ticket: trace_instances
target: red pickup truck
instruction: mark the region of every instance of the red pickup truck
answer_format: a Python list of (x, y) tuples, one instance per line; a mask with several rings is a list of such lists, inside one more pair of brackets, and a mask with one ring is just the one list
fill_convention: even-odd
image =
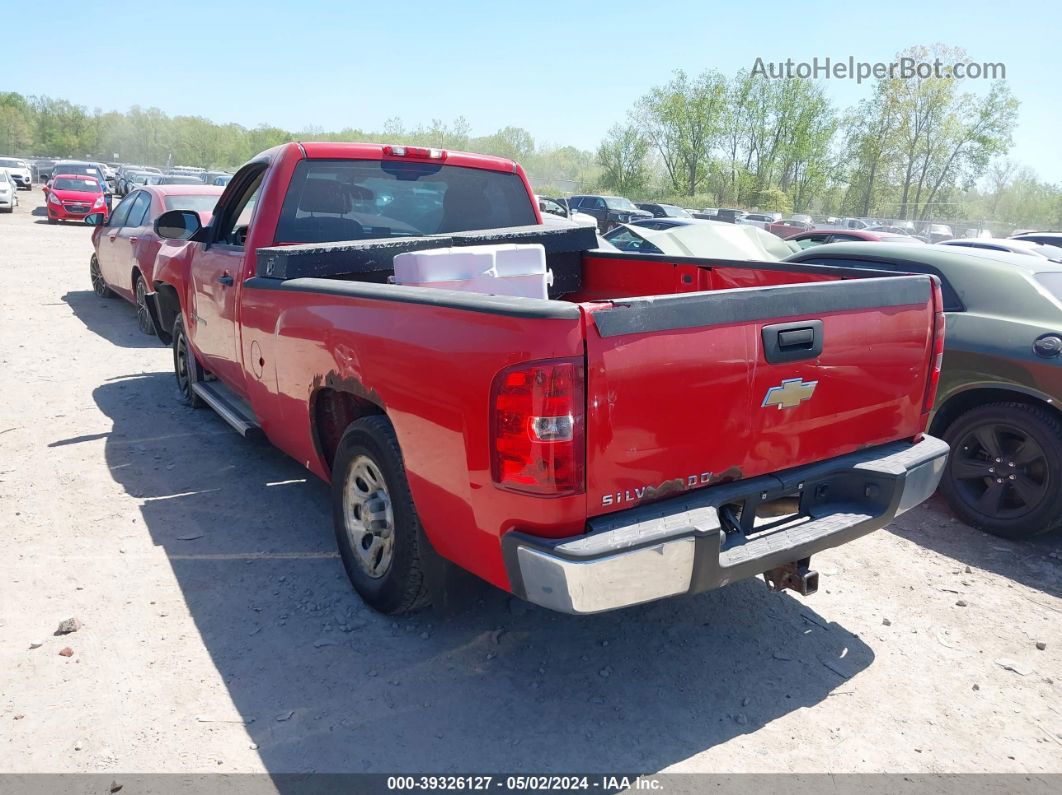
[[(356, 590), (378, 611), (404, 612), (430, 601), (429, 573), (445, 559), (529, 601), (564, 612), (591, 613), (715, 587), (763, 573), (771, 587), (815, 591), (810, 555), (870, 532), (928, 497), (938, 485), (947, 445), (924, 434), (939, 371), (944, 329), (940, 287), (931, 275), (882, 275), (809, 265), (722, 261), (597, 251), (593, 231), (542, 226), (531, 188), (518, 164), (498, 158), (412, 147), (332, 143), (290, 143), (265, 152), (238, 170), (205, 227), (195, 212), (176, 210), (159, 216), (155, 229), (166, 241), (158, 255), (148, 307), (164, 342), (172, 341), (178, 386), (189, 405), (209, 404), (243, 434), (260, 434), (332, 485), (335, 530), (343, 562)], [(394, 255), (432, 248), (535, 241), (543, 246), (554, 278), (548, 299), (501, 296), (394, 283)]]

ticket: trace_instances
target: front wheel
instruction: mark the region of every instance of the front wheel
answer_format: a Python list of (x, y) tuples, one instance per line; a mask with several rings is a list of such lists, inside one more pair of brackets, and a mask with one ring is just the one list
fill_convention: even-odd
[(357, 420), (348, 427), (338, 446), (332, 472), (333, 517), (338, 547), (350, 581), (364, 601), (379, 612), (392, 615), (409, 612), (427, 605), (429, 599), (424, 573), (424, 561), (428, 552), (406, 479), (403, 461), (393, 427), (386, 417), (375, 415)]
[(944, 436), (952, 449), (940, 487), (955, 513), (965, 522), (1000, 537), (1016, 539), (1043, 535), (1062, 527), (1062, 422), (1047, 408), (1023, 403), (1007, 402), (986, 405), (968, 411), (957, 418), (947, 429)]
[(206, 404), (193, 389), (193, 384), (204, 379), (204, 372), (189, 345), (185, 331), (182, 317), (178, 315), (173, 328), (173, 352), (175, 376), (181, 401), (186, 405), (193, 408), (201, 408)]
[(139, 330), (143, 333), (152, 336), (156, 336), (156, 330), (147, 305), (146, 293), (147, 291), (145, 281), (142, 276), (138, 274), (136, 278), (135, 289), (135, 294), (137, 313), (137, 322)]

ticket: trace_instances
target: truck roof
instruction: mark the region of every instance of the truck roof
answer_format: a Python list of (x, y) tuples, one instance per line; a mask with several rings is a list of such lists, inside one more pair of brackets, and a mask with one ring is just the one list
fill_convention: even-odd
[[(332, 142), (299, 142), (307, 158), (318, 159), (379, 159), (384, 157), (385, 144)], [(446, 152), (445, 164), (489, 170), (515, 172), (518, 167), (516, 163), (509, 159), (486, 155), (461, 152), (450, 150), (442, 150)]]

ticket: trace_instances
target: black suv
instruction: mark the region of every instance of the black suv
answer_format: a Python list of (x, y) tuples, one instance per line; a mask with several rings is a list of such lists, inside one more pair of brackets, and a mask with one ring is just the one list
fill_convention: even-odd
[(636, 203), (636, 207), (649, 213), (654, 217), (661, 218), (689, 218), (693, 217), (689, 211), (675, 205), (655, 203)]
[(597, 219), (597, 224), (599, 232), (603, 233), (617, 225), (627, 223), (633, 220), (653, 217), (652, 213), (640, 209), (628, 199), (622, 197), (593, 195), (577, 195), (569, 198), (569, 205), (572, 209), (592, 216)]

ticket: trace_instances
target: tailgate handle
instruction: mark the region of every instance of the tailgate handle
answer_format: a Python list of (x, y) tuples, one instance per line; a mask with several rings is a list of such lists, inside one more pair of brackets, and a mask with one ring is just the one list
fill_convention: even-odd
[(810, 349), (814, 341), (815, 332), (813, 328), (804, 328), (788, 331), (782, 331), (778, 332), (778, 341), (780, 349), (785, 350), (796, 348), (801, 348)]
[(823, 351), (823, 325), (821, 320), (806, 320), (795, 322), (765, 325), (762, 330), (762, 339), (765, 359), (769, 363), (782, 363), (817, 358)]

